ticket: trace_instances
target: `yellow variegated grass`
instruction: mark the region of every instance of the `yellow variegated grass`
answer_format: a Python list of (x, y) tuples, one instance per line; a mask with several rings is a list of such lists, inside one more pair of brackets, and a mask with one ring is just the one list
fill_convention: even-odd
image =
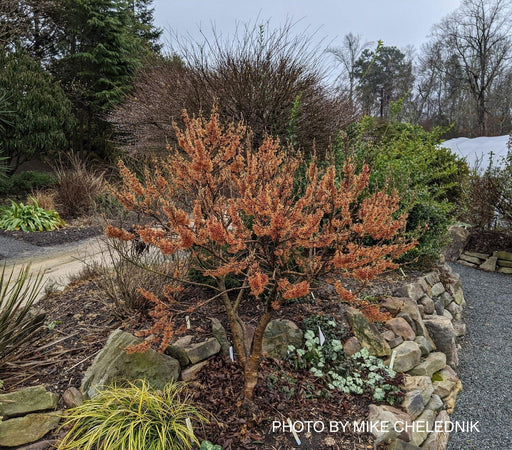
[(146, 381), (142, 380), (134, 383), (127, 383), (126, 387), (113, 386), (100, 391), (96, 396), (77, 407), (70, 410), (63, 428), (72, 427), (60, 444), (58, 449), (131, 450), (152, 450), (189, 449), (200, 444), (193, 432), (187, 426), (186, 419), (189, 418), (194, 425), (208, 423), (207, 413), (199, 408), (192, 406), (184, 393), (185, 383), (171, 382), (161, 390), (153, 389)]

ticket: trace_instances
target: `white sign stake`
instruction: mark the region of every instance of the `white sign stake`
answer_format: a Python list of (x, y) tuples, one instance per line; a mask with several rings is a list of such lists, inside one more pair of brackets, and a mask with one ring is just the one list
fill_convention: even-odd
[(394, 365), (396, 355), (396, 351), (394, 349), (392, 352), (389, 368), (392, 370)]
[[(190, 418), (187, 417), (185, 420), (186, 425), (191, 434), (194, 435), (194, 433), (192, 425)], [(193, 440), (192, 441), (193, 443)]]
[(234, 357), (233, 346), (230, 346), (229, 348), (229, 352), (230, 358), (233, 362), (234, 361)]
[(325, 341), (325, 338), (323, 333), (322, 332), (321, 328), (318, 325), (319, 336), (320, 346), (324, 346), (323, 345)]
[(288, 418), (287, 421), (298, 446), (302, 445), (301, 444), (301, 441), (297, 433), (294, 428), (294, 427), (290, 418)]
[(190, 317), (188, 316), (185, 317), (186, 322), (186, 326), (188, 330), (189, 329), (191, 328)]

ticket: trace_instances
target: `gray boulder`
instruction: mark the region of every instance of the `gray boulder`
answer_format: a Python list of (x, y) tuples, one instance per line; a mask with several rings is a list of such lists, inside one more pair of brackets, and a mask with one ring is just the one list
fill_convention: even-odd
[(395, 295), (402, 297), (407, 297), (415, 301), (419, 300), (423, 296), (427, 293), (425, 291), (423, 288), (422, 283), (418, 282), (413, 283), (405, 284), (395, 291)]
[(391, 349), (389, 345), (379, 332), (374, 325), (369, 322), (359, 310), (349, 307), (346, 312), (348, 320), (352, 329), (352, 330), (363, 348), (367, 348), (370, 353), (375, 356), (389, 356), (391, 353)]
[[(397, 430), (406, 428), (403, 426), (399, 427), (394, 425), (399, 421), (401, 425), (406, 423), (408, 424), (412, 423), (410, 416), (404, 412), (398, 409), (388, 405), (380, 405), (378, 406), (373, 404), (369, 406), (369, 414), (368, 418), (369, 422), (377, 424), (378, 432), (373, 432), (378, 442), (381, 442), (388, 439), (392, 439), (398, 437), (406, 441), (409, 441), (411, 437), (411, 432), (405, 430), (399, 433)], [(387, 427), (380, 426), (380, 422), (387, 422)]]
[(425, 441), (428, 435), (427, 429), (432, 429), (434, 424), (435, 418), (435, 413), (431, 410), (425, 409), (421, 415), (415, 420), (415, 424), (419, 424), (414, 429), (410, 442), (411, 444), (419, 446)]
[(431, 377), (436, 372), (446, 367), (446, 355), (441, 352), (433, 352), (428, 355), (423, 361), (411, 370), (408, 373), (414, 376), (424, 376)]
[(357, 337), (353, 336), (352, 335), (344, 344), (343, 342), (343, 347), (344, 351), (347, 356), (350, 356), (360, 351), (362, 347)]
[(416, 390), (420, 392), (424, 404), (428, 403), (434, 391), (434, 388), (430, 376), (413, 376), (407, 375), (404, 380), (404, 389), (408, 392)]
[(420, 299), (418, 303), (423, 306), (425, 315), (426, 314), (433, 314), (435, 310), (434, 303), (434, 301), (429, 296), (425, 295)]
[(427, 356), (428, 354), (436, 349), (432, 342), (432, 341), (427, 340), (424, 336), (417, 336), (414, 341), (419, 345), (421, 352), (422, 356)]
[(497, 257), (497, 259), (505, 260), (508, 261), (512, 261), (512, 252), (502, 251), (495, 251), (492, 256)]
[(0, 394), (0, 416), (4, 417), (10, 417), (23, 415), (29, 413), (48, 410), (52, 410), (56, 409), (58, 400), (58, 395), (47, 391), (44, 386), (36, 386), (23, 389), (13, 392), (5, 394)]
[(154, 387), (161, 389), (170, 381), (178, 379), (180, 372), (180, 363), (175, 359), (150, 349), (142, 353), (133, 353), (129, 354), (124, 350), (130, 346), (138, 344), (141, 340), (127, 332), (117, 328), (110, 336), (105, 346), (96, 357), (84, 376), (81, 386), (81, 390), (85, 398), (90, 398), (97, 394), (98, 390), (110, 384), (115, 381), (145, 379)]
[(219, 343), (221, 347), (221, 351), (224, 356), (229, 356), (229, 351), (230, 345), (228, 340), (226, 331), (220, 321), (216, 318), (212, 318), (212, 333)]
[(406, 341), (393, 349), (393, 352), (395, 352), (395, 359), (394, 363), (393, 370), (400, 372), (406, 372), (414, 367), (419, 364), (421, 357), (421, 351), (418, 344), (414, 342), (410, 341)]
[(262, 350), (264, 355), (268, 355), (276, 358), (280, 358), (287, 354), (289, 344), (300, 349), (304, 344), (303, 333), (294, 322), (287, 320), (273, 320), (268, 323), (263, 336), (263, 345)]
[(445, 293), (445, 288), (443, 284), (441, 282), (437, 282), (431, 289), (431, 296), (432, 298), (440, 296), (444, 291)]
[(466, 228), (458, 226), (451, 226), (449, 229), (450, 242), (443, 252), (447, 260), (451, 261), (455, 261), (459, 258), (462, 253), (465, 246), (470, 233)]
[(425, 404), (424, 404), (422, 396), (419, 390), (415, 390), (407, 392), (401, 405), (402, 407), (413, 420), (421, 414), (425, 408)]
[(192, 365), (205, 360), (216, 354), (221, 350), (221, 346), (216, 338), (213, 337), (201, 342), (185, 347), (185, 351)]
[(479, 266), (480, 269), (490, 272), (494, 272), (496, 269), (497, 262), (498, 258), (496, 256), (492, 256), (487, 259), (484, 263)]
[[(441, 430), (430, 433), (426, 440), (425, 440), (421, 446), (421, 449), (426, 450), (443, 450), (447, 448), (449, 437), (449, 433), (443, 430), (441, 426)], [(447, 422), (451, 419), (446, 411), (441, 411), (436, 418), (436, 422)]]
[(415, 333), (411, 327), (404, 318), (400, 317), (396, 317), (386, 321), (386, 325), (398, 336), (401, 336), (404, 340), (408, 340), (412, 341), (416, 337)]
[(443, 407), (443, 402), (439, 395), (435, 394), (432, 394), (431, 400), (429, 402), (426, 407), (426, 408), (436, 412), (440, 411)]
[(440, 316), (433, 316), (424, 319), (424, 323), (438, 350), (446, 354), (447, 363), (453, 367), (458, 366), (458, 354), (455, 339), (456, 335), (451, 321), (448, 317)]
[(0, 446), (5, 447), (14, 447), (34, 442), (40, 439), (50, 431), (58, 427), (62, 414), (61, 410), (57, 412), (29, 414), (22, 417), (14, 418), (0, 422)]
[(434, 285), (440, 281), (439, 274), (439, 273), (434, 271), (425, 275), (424, 278), (425, 280), (429, 286), (433, 286)]

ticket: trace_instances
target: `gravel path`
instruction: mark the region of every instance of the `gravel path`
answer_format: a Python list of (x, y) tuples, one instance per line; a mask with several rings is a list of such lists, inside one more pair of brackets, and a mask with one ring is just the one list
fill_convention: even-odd
[(451, 433), (448, 450), (505, 450), (512, 449), (512, 276), (495, 273), (489, 273), (452, 263), (453, 270), (460, 274), (466, 300), (465, 319), (467, 331), (460, 354), (460, 364), (457, 371), (463, 385), (463, 390), (457, 399), (455, 412), (451, 417), (451, 421), (478, 421), (479, 433)]
[(15, 258), (24, 255), (32, 254), (33, 252), (40, 253), (41, 249), (29, 243), (19, 241), (11, 237), (4, 236), (0, 236), (0, 259)]

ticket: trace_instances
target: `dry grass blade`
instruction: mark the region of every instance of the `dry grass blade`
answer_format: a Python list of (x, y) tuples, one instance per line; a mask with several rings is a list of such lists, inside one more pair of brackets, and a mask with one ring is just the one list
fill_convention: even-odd
[(107, 189), (103, 171), (99, 172), (89, 169), (86, 163), (75, 152), (68, 155), (69, 168), (65, 168), (62, 163), (54, 168), (57, 181), (57, 189), (55, 201), (64, 215), (71, 217), (76, 217), (80, 215), (86, 215), (92, 212), (96, 205), (96, 201), (100, 195), (106, 193)]

